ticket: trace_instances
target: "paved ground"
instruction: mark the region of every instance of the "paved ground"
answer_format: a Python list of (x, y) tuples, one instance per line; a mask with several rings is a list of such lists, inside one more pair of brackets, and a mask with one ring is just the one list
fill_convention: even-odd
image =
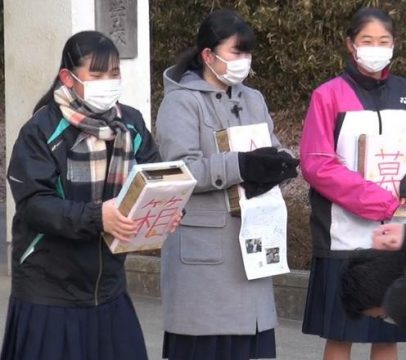
[[(281, 320), (276, 334), (277, 346), (277, 360), (313, 360), (322, 359), (322, 355), (323, 341), (317, 337), (305, 335), (301, 334), (301, 323), (297, 321), (285, 320)], [(162, 332), (161, 329), (161, 304), (159, 299), (133, 296), (134, 303), (143, 329), (150, 360), (157, 360), (161, 359)], [(9, 289), (9, 277), (4, 274), (0, 274), (0, 334), (3, 334)], [(353, 359), (360, 360), (368, 359), (368, 345), (355, 345), (353, 352)], [(401, 345), (400, 350), (399, 359), (406, 359), (406, 345)]]
[[(287, 320), (282, 319), (279, 326), (276, 331), (277, 351), (277, 360), (313, 360), (322, 359), (323, 341), (319, 337), (304, 335), (301, 332), (301, 323), (297, 321)], [(161, 327), (162, 316), (160, 299), (132, 296), (144, 333), (147, 345), (150, 360), (157, 360), (161, 359), (162, 332)], [(10, 288), (10, 278), (6, 275), (5, 236), (4, 205), (0, 203), (0, 343), (1, 345), (5, 321), (5, 317), (7, 309), (7, 304)], [(353, 351), (353, 360), (359, 360), (368, 359), (369, 350), (367, 345), (355, 345)], [(399, 345), (399, 359), (406, 359), (406, 344)]]
[[(277, 355), (277, 360), (313, 360), (322, 359), (324, 342), (322, 339), (314, 336), (305, 335), (301, 333), (301, 322), (289, 320), (280, 320), (280, 324), (276, 331)], [(133, 297), (134, 301), (144, 332), (149, 354), (151, 360), (156, 360), (160, 359), (162, 333), (160, 329), (161, 323), (160, 301), (158, 299)], [(369, 359), (369, 349), (368, 345), (356, 344), (353, 349), (353, 360), (359, 360)], [(399, 359), (406, 359), (406, 344), (400, 346)]]

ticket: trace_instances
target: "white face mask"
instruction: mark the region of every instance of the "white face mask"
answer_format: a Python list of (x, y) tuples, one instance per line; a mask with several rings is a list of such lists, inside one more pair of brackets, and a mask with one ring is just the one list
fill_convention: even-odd
[(369, 72), (374, 73), (378, 72), (384, 69), (390, 62), (392, 58), (393, 54), (393, 47), (373, 46), (363, 46), (357, 47), (354, 45), (356, 52), (355, 59), (358, 64), (362, 67)]
[(104, 112), (112, 108), (117, 102), (121, 95), (122, 91), (121, 83), (121, 79), (113, 79), (99, 80), (83, 81), (81, 80), (71, 72), (71, 75), (79, 82), (83, 85), (84, 89), (84, 94), (83, 99), (84, 103), (97, 112)]
[(242, 58), (240, 59), (227, 61), (223, 59), (219, 56), (215, 54), (216, 57), (221, 61), (226, 64), (226, 73), (222, 75), (217, 74), (212, 67), (208, 64), (206, 64), (209, 68), (216, 76), (220, 81), (226, 85), (230, 86), (238, 84), (245, 80), (248, 75), (251, 68), (251, 56)]

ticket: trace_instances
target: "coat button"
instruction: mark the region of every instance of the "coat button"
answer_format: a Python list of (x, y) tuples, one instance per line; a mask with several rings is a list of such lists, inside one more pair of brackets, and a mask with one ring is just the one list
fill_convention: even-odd
[(220, 187), (221, 185), (222, 187), (223, 181), (221, 179), (217, 179), (215, 182), (216, 185)]
[(216, 96), (216, 98), (220, 100), (222, 96), (222, 94), (221, 93), (217, 93)]

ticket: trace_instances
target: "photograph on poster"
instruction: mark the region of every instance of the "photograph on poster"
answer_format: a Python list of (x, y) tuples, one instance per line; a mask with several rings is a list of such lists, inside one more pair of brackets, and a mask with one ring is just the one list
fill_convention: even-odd
[(254, 239), (247, 239), (245, 240), (246, 244), (246, 249), (248, 254), (250, 254), (257, 253), (262, 251), (262, 242), (261, 238), (256, 238)]
[(270, 248), (266, 249), (266, 260), (267, 264), (278, 263), (279, 263), (280, 259), (280, 249), (277, 247), (273, 248)]

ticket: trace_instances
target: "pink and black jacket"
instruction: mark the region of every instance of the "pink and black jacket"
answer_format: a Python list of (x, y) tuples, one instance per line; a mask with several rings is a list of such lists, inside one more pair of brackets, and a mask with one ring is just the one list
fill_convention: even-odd
[[(358, 138), (360, 134), (393, 134), (406, 133), (406, 78), (391, 75), (385, 70), (383, 79), (376, 80), (359, 73), (351, 61), (344, 73), (318, 87), (313, 93), (305, 121), (300, 148), (302, 174), (310, 185), (310, 199), (312, 210), (310, 222), (313, 240), (313, 254), (318, 257), (346, 257), (350, 251), (361, 248), (371, 248), (372, 232), (382, 221), (395, 221), (392, 217), (400, 202), (388, 191), (376, 184), (366, 180), (357, 172)], [(406, 222), (406, 218), (395, 220)]]

